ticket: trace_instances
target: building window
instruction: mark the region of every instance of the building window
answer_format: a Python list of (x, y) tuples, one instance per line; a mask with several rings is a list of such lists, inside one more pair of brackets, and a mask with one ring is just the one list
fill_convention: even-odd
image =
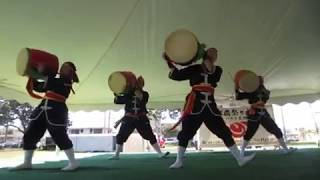
[(90, 129), (90, 134), (102, 134), (103, 130), (101, 128), (98, 128), (94, 129)]
[(78, 129), (71, 129), (70, 132), (70, 134), (80, 134), (80, 130)]
[(103, 130), (101, 129), (94, 129), (94, 134), (102, 134)]

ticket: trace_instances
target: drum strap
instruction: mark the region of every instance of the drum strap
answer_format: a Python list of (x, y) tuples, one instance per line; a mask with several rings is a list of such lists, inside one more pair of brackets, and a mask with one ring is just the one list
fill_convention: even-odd
[(182, 113), (182, 115), (180, 119), (170, 130), (172, 130), (176, 128), (184, 119), (187, 116), (191, 114), (193, 109), (196, 98), (196, 92), (205, 92), (213, 94), (214, 92), (214, 87), (208, 84), (198, 84), (200, 85), (196, 85), (192, 86), (192, 89), (190, 93), (188, 94), (187, 99), (184, 106)]

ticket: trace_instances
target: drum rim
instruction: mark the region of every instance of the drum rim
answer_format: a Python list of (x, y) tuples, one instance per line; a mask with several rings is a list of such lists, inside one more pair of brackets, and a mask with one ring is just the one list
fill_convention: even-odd
[[(252, 93), (253, 92), (258, 88), (260, 83), (259, 78), (255, 73), (251, 71), (252, 72), (248, 74), (244, 74), (241, 79), (240, 78), (238, 84), (240, 89), (248, 93)], [(255, 88), (252, 88), (253, 86), (249, 88), (244, 88), (240, 86), (243, 85), (244, 81), (244, 77), (248, 76), (248, 75), (253, 77), (255, 78), (254, 80), (256, 85)], [(252, 76), (253, 75), (255, 76)]]
[[(19, 51), (16, 61), (16, 70), (19, 75), (24, 76), (26, 75), (29, 64), (30, 59), (29, 58), (30, 55), (29, 48), (23, 48)], [(23, 62), (25, 66), (21, 66), (21, 65)], [(23, 69), (20, 67), (24, 67), (24, 70), (20, 70)]]
[[(172, 58), (175, 63), (182, 65), (188, 65), (193, 63), (194, 62), (194, 58), (198, 55), (197, 54), (199, 47), (199, 42), (195, 34), (191, 31), (181, 28), (183, 29), (178, 29), (170, 33), (167, 37), (165, 41), (165, 45), (164, 50), (165, 48), (165, 53), (167, 54), (169, 58)], [(177, 59), (175, 58), (169, 57), (171, 56), (170, 53), (171, 53), (168, 46), (169, 42), (168, 43), (169, 38), (173, 36), (175, 34), (179, 32), (185, 32), (189, 33), (194, 41), (195, 48), (194, 49), (193, 56), (188, 58), (188, 60)]]
[[(112, 73), (111, 73), (108, 78), (108, 83), (109, 89), (113, 92), (117, 94), (126, 93), (126, 89), (128, 89), (128, 85), (126, 76), (123, 74), (125, 73), (133, 75), (134, 78), (136, 78), (135, 74), (129, 71), (116, 71)], [(116, 74), (120, 74), (124, 81), (125, 82), (126, 82), (125, 86), (122, 88), (120, 89), (122, 90), (117, 90), (117, 88), (115, 89), (116, 88), (112, 88), (111, 83), (111, 79), (113, 75), (115, 75)]]

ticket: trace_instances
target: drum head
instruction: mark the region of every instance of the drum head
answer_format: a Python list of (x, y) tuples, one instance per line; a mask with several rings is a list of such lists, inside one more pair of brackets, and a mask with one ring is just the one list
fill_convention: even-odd
[(182, 28), (171, 33), (167, 38), (165, 42), (165, 51), (169, 58), (173, 60), (175, 62), (179, 64), (185, 64), (189, 62), (192, 58), (194, 58), (197, 52), (198, 48), (198, 42), (196, 36), (191, 32)]
[(249, 93), (253, 92), (258, 89), (260, 82), (259, 78), (255, 73), (251, 72), (249, 73), (247, 73), (243, 74), (239, 81), (239, 88), (245, 92)]
[(27, 48), (22, 48), (24, 49), (21, 49), (16, 60), (16, 70), (19, 75), (24, 76), (26, 75), (27, 67), (28, 69), (29, 57), (29, 52)]
[(115, 72), (111, 74), (108, 79), (108, 83), (110, 90), (117, 94), (120, 94), (124, 92), (126, 88), (127, 84), (127, 81), (125, 76), (120, 72)]

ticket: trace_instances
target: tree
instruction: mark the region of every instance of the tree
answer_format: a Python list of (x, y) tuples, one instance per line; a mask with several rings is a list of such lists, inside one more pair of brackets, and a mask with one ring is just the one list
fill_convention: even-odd
[(21, 125), (21, 127), (17, 126), (13, 124), (10, 126), (17, 128), (20, 132), (24, 133), (25, 132), (27, 128), (29, 123), (30, 123), (30, 118), (29, 118), (32, 112), (33, 108), (29, 103), (24, 103), (19, 105), (13, 110), (16, 116), (16, 119), (14, 120), (19, 120)]
[(181, 111), (178, 109), (173, 110), (169, 111), (169, 115), (171, 119), (178, 119), (181, 115)]
[[(172, 128), (173, 124), (168, 125), (168, 127), (165, 126), (167, 125), (161, 125), (161, 119), (162, 121), (165, 117), (164, 118), (163, 113), (169, 111), (169, 117), (172, 119), (177, 120), (179, 119), (181, 115), (180, 115), (181, 113), (179, 109), (170, 110), (166, 109), (149, 109), (148, 112), (149, 112), (148, 115), (150, 120), (154, 120), (155, 122), (155, 126), (154, 131), (158, 134), (164, 135), (166, 137), (172, 137), (177, 136), (178, 132), (178, 129), (170, 130), (168, 130)], [(175, 122), (174, 120), (173, 122)]]
[(4, 126), (5, 128), (5, 133), (4, 142), (6, 142), (7, 138), (8, 130), (8, 126), (10, 119), (9, 114), (9, 110), (10, 108), (7, 102), (8, 101), (2, 100), (0, 102), (1, 103), (0, 106), (0, 126)]
[(149, 111), (148, 109), (148, 118), (152, 121), (154, 121), (154, 130), (159, 136), (161, 132), (161, 120), (162, 116), (161, 114), (163, 110), (150, 109)]
[(162, 135), (163, 133), (164, 137), (168, 138), (173, 137), (177, 137), (178, 133), (179, 133), (179, 129), (178, 128), (172, 129), (172, 126), (174, 125), (171, 124), (169, 125), (164, 126), (162, 130)]
[[(0, 100), (0, 126), (4, 126), (7, 132), (8, 127), (13, 127), (15, 128), (22, 133), (24, 133), (30, 121), (29, 117), (32, 112), (33, 108), (30, 104), (26, 103), (20, 104), (18, 101), (14, 100)], [(15, 121), (19, 121), (21, 125), (22, 126), (18, 126), (15, 122)]]
[(154, 120), (159, 121), (162, 119), (162, 112), (165, 110), (157, 109), (149, 109), (148, 111), (148, 115), (150, 119), (150, 120)]

